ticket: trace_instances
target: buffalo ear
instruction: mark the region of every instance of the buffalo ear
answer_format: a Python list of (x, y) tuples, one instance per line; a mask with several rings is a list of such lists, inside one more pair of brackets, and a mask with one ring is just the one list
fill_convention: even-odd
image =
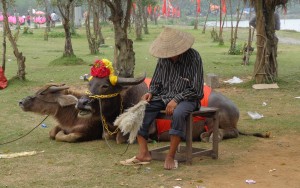
[(62, 95), (57, 98), (57, 102), (59, 103), (61, 107), (67, 107), (65, 106), (75, 105), (78, 101), (78, 100), (75, 96), (71, 95)]

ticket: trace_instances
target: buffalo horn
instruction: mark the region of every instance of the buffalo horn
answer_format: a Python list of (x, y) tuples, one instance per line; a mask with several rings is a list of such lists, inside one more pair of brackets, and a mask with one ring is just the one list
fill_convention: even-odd
[(135, 78), (128, 78), (118, 77), (117, 82), (117, 84), (125, 86), (126, 85), (136, 85), (143, 82), (146, 77), (146, 73), (144, 71), (143, 75)]

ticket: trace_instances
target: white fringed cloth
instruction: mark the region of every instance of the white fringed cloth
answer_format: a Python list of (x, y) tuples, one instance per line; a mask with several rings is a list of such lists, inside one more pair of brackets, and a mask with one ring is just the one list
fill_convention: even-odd
[(137, 134), (142, 124), (145, 113), (145, 110), (146, 106), (148, 103), (147, 101), (141, 100), (141, 101), (132, 107), (126, 110), (125, 112), (118, 116), (114, 122), (114, 125), (118, 127), (123, 134), (124, 135), (128, 134), (129, 132), (129, 137), (128, 142), (131, 144), (135, 141)]

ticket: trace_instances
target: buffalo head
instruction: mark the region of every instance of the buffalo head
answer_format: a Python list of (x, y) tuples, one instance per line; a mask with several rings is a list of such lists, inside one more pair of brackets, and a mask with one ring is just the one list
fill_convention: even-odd
[(42, 114), (50, 114), (55, 113), (55, 109), (56, 111), (58, 107), (63, 107), (67, 106), (74, 105), (77, 103), (78, 99), (74, 96), (65, 94), (67, 89), (69, 89), (69, 87), (63, 85), (59, 85), (51, 84), (45, 86), (37, 91), (34, 95), (23, 98), (19, 103), (19, 105), (23, 111), (30, 111)]
[(108, 95), (116, 93), (120, 93), (124, 88), (125, 87), (130, 86), (137, 85), (141, 83), (145, 80), (146, 75), (145, 72), (142, 76), (135, 78), (127, 78), (117, 77), (117, 80), (115, 84), (112, 84), (109, 78), (109, 77), (100, 78), (96, 77), (91, 77), (93, 78), (89, 81), (88, 86), (90, 93), (94, 95)]
[[(102, 97), (108, 99), (111, 97), (121, 94), (124, 91), (132, 86), (137, 85), (143, 82), (146, 76), (145, 73), (144, 75), (136, 78), (125, 78), (119, 77), (118, 76), (116, 84), (112, 84), (109, 78), (109, 77), (100, 78), (96, 77), (94, 77), (89, 81), (88, 86), (88, 90), (89, 90), (86, 96), (82, 96), (78, 101), (76, 105), (76, 107), (80, 112), (79, 111), (79, 116), (84, 116), (88, 117), (88, 113), (93, 113), (98, 110), (99, 110), (99, 105), (97, 99), (100, 99), (102, 95)], [(111, 102), (105, 103), (108, 107), (112, 108), (115, 106), (110, 106)], [(107, 109), (106, 106), (105, 109)]]

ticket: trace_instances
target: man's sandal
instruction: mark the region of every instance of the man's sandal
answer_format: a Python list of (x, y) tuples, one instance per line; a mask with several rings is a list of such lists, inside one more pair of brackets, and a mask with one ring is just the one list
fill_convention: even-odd
[(120, 164), (127, 166), (134, 165), (143, 165), (151, 163), (148, 161), (141, 161), (136, 158), (136, 156), (135, 156), (131, 158), (123, 161), (120, 161)]

